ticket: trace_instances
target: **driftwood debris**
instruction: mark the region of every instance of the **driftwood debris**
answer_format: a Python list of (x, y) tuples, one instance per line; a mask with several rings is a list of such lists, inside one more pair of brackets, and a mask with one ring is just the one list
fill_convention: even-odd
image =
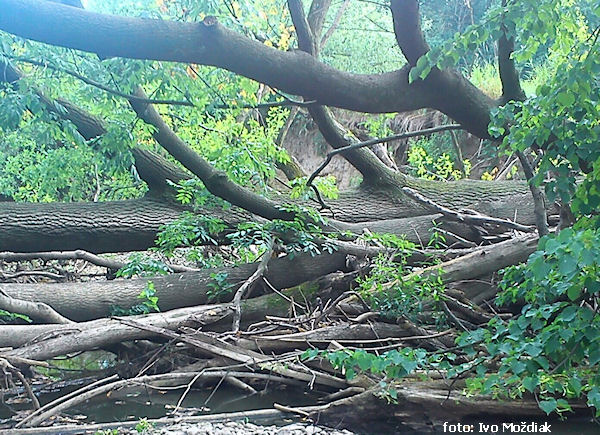
[[(42, 365), (51, 358), (99, 348), (112, 352), (149, 351), (147, 367), (125, 376), (113, 374), (108, 381), (98, 381), (43, 407), (18, 423), (19, 428), (36, 427), (86, 399), (123, 387), (135, 389), (148, 384), (158, 389), (178, 384), (184, 391), (182, 398), (195, 386), (208, 382), (219, 385), (224, 381), (249, 394), (256, 394), (266, 384), (294, 385), (321, 391), (328, 403), (314, 407), (277, 407), (276, 415), (290, 413), (317, 419), (321, 422), (355, 428), (379, 422), (419, 430), (423, 421), (430, 422), (429, 430), (441, 421), (456, 421), (474, 414), (510, 414), (533, 417), (540, 416), (536, 401), (500, 402), (483, 398), (467, 399), (459, 387), (439, 373), (420, 376), (438, 378), (437, 382), (424, 382), (416, 376), (394, 385), (399, 399), (395, 405), (382, 402), (376, 377), (369, 375), (347, 381), (322, 358), (306, 361), (299, 357), (306, 349), (358, 349), (379, 352), (410, 346), (442, 351), (454, 347), (454, 338), (464, 329), (486, 322), (495, 314), (488, 309), (491, 295), (475, 304), (462, 291), (449, 289), (442, 305), (454, 327), (441, 331), (418, 325), (406, 319), (393, 319), (371, 309), (352, 288), (361, 271), (348, 269), (346, 254), (340, 253), (326, 258), (312, 274), (315, 278), (307, 283), (296, 284), (285, 259), (263, 258), (262, 265), (247, 268), (239, 275), (237, 296), (228, 302), (201, 304), (133, 317), (114, 317), (60, 324), (0, 325), (0, 357), (17, 370), (31, 364)], [(444, 282), (463, 285), (471, 280), (488, 275), (501, 267), (520, 262), (534, 249), (537, 239), (534, 235), (524, 235), (499, 243), (449, 254), (451, 259), (429, 268), (413, 270), (412, 275), (435, 276), (441, 269)], [(195, 354), (201, 361), (167, 372), (145, 372), (164, 358), (174, 359), (178, 353), (184, 362), (186, 355)], [(197, 285), (203, 281), (198, 271), (171, 276)], [(244, 300), (245, 288), (262, 281), (265, 288)], [(172, 278), (156, 278), (155, 284), (160, 291), (163, 284), (169, 288)], [(11, 293), (19, 295), (18, 283), (3, 286)], [(66, 284), (45, 284), (59, 292)], [(435, 304), (424, 304), (424, 310), (435, 309)], [(38, 298), (44, 300), (49, 293), (41, 291)], [(68, 287), (75, 290), (79, 284), (74, 283)], [(165, 339), (170, 344), (165, 352)], [(238, 323), (232, 325), (237, 313)], [(323, 271), (333, 272), (322, 277)], [(361, 422), (354, 417), (362, 414)]]

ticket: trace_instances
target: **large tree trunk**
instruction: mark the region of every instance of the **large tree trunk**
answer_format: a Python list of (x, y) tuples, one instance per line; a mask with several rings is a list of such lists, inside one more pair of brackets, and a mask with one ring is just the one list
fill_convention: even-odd
[[(83, 321), (107, 316), (116, 305), (126, 309), (139, 303), (138, 294), (152, 281), (162, 310), (184, 307), (231, 300), (233, 292), (255, 272), (257, 263), (231, 268), (211, 269), (146, 279), (138, 279), (57, 284), (6, 284), (1, 288), (5, 294), (20, 300), (42, 302), (50, 306), (62, 315), (72, 320)], [(443, 270), (441, 278), (445, 283), (475, 278), (492, 273), (501, 268), (524, 261), (535, 248), (537, 237), (529, 235), (486, 247), (480, 248), (464, 256), (413, 273), (424, 276), (436, 276)], [(346, 255), (340, 252), (316, 256), (304, 255), (274, 259), (269, 262), (265, 278), (270, 285), (278, 289), (289, 288), (334, 272), (347, 270)], [(304, 293), (302, 297), (310, 299), (317, 286), (308, 285), (299, 290)], [(215, 297), (215, 286), (229, 285), (231, 289)], [(216, 273), (227, 276), (225, 282), (218, 283), (214, 277)], [(253, 305), (252, 299), (246, 302)]]
[(0, 203), (0, 207), (2, 218), (0, 222), (0, 251), (31, 252), (54, 250), (62, 250), (85, 249), (94, 252), (111, 252), (144, 250), (153, 245), (159, 227), (180, 217), (183, 209), (163, 202), (149, 199), (93, 203), (48, 203), (40, 204), (5, 202)]
[[(117, 306), (127, 309), (140, 303), (138, 296), (150, 280), (154, 283), (159, 306), (163, 311), (177, 308), (230, 300), (235, 290), (255, 272), (257, 263), (235, 267), (216, 269), (206, 269), (201, 271), (142, 279), (130, 279), (106, 281), (94, 281), (79, 283), (41, 284), (3, 284), (2, 289), (7, 295), (23, 300), (44, 302), (67, 318), (77, 321), (94, 319), (110, 315), (111, 309)], [(339, 252), (332, 254), (325, 254), (315, 257), (308, 255), (298, 255), (293, 258), (272, 259), (269, 263), (265, 278), (277, 289), (289, 288), (339, 270), (346, 270), (346, 255)], [(220, 284), (231, 285), (231, 290), (211, 299), (211, 294), (218, 293)], [(214, 278), (216, 272), (227, 275), (224, 283), (217, 282)]]
[[(0, 202), (0, 251), (25, 252), (84, 249), (94, 253), (143, 250), (153, 246), (156, 235), (160, 227), (178, 218), (185, 209), (174, 204), (150, 198), (136, 200), (94, 203), (22, 203)], [(430, 213), (401, 192), (391, 188), (382, 192), (371, 187), (341, 193), (339, 199), (328, 201), (337, 220), (349, 223), (347, 229), (360, 229), (367, 227), (372, 231), (405, 234), (411, 241), (428, 241), (432, 221), (424, 217), (414, 220), (384, 222), (388, 220), (424, 216)], [(438, 183), (407, 178), (406, 183), (437, 203), (454, 209), (469, 208), (494, 216), (517, 221), (527, 225), (535, 223), (531, 196), (525, 183), (511, 182), (482, 182), (474, 181)], [(234, 230), (236, 224), (252, 218), (251, 214), (236, 208), (225, 210), (213, 208), (199, 210), (200, 214), (221, 219)], [(464, 237), (470, 234), (469, 227), (452, 225), (450, 230)]]

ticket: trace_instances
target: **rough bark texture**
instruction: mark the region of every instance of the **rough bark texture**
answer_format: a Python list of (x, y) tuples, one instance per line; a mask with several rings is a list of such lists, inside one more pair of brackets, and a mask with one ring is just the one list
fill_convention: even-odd
[[(165, 310), (208, 303), (210, 294), (218, 290), (218, 284), (211, 275), (217, 272), (227, 273), (226, 284), (232, 284), (232, 292), (255, 272), (257, 264), (247, 264), (235, 268), (209, 269), (194, 272), (142, 279), (136, 279), (105, 281), (94, 281), (82, 283), (36, 284), (5, 284), (1, 287), (7, 295), (23, 300), (44, 302), (69, 319), (78, 321), (99, 318), (109, 315), (113, 307), (117, 306), (127, 309), (140, 303), (138, 296), (150, 280), (154, 283), (161, 310)], [(272, 286), (278, 289), (293, 287), (303, 282), (312, 280), (335, 271), (346, 269), (346, 256), (340, 252), (313, 257), (306, 255), (300, 255), (293, 258), (272, 259), (269, 263), (266, 278)], [(231, 299), (232, 293), (227, 292), (215, 301)]]
[[(314, 302), (318, 296), (324, 300), (335, 299), (344, 293), (350, 280), (354, 279), (354, 275), (337, 272), (319, 278), (309, 283), (283, 290), (279, 294), (273, 293), (242, 301), (242, 317), (244, 324), (252, 323), (264, 319), (266, 315), (286, 317), (290, 314), (290, 300)], [(17, 349), (12, 356), (50, 358), (68, 352), (74, 351), (73, 346), (88, 346), (87, 349), (95, 347), (85, 343), (79, 343), (71, 337), (63, 341), (59, 339), (53, 343), (61, 343), (60, 348), (48, 344), (54, 337), (86, 330), (93, 330), (96, 326), (110, 324), (108, 319), (99, 319), (81, 323), (73, 325), (0, 325), (0, 347), (17, 347), (27, 345), (27, 349)], [(166, 312), (143, 317), (152, 322), (161, 322), (165, 325), (183, 326), (184, 322), (211, 324), (218, 328), (223, 325), (226, 329), (231, 328), (231, 315), (233, 311), (229, 303), (176, 309)], [(136, 337), (133, 331), (126, 329), (129, 336), (113, 335), (110, 342), (104, 341), (104, 345), (126, 340), (156, 336), (152, 333)], [(383, 324), (378, 330), (382, 332), (390, 332), (396, 326)], [(246, 340), (242, 340), (251, 351), (256, 345)], [(41, 343), (39, 347), (31, 343), (46, 339), (46, 343)], [(95, 340), (103, 340), (102, 335), (94, 334)], [(195, 318), (191, 317), (194, 313), (199, 315)]]
[[(463, 76), (455, 70), (433, 68), (428, 76), (423, 80), (415, 80), (412, 85), (428, 92), (438, 93), (438, 97), (433, 99), (431, 107), (439, 110), (465, 126), (472, 133), (483, 138), (489, 137), (487, 129), (490, 119), (490, 110), (495, 104), (493, 100), (484, 94)], [(415, 66), (419, 58), (429, 52), (429, 47), (421, 30), (418, 0), (391, 0), (391, 7), (394, 23), (394, 29), (397, 41), (410, 66)]]
[(409, 337), (415, 334), (403, 326), (386, 323), (374, 322), (368, 324), (356, 324), (352, 325), (344, 324), (329, 326), (310, 331), (274, 337), (262, 336), (258, 336), (254, 338), (242, 338), (237, 341), (238, 345), (247, 349), (265, 352), (277, 352), (290, 351), (296, 349), (306, 349), (310, 347), (323, 349), (328, 347), (333, 340), (341, 344), (350, 343), (356, 343), (357, 340), (376, 340), (388, 338), (396, 339), (402, 337)]
[(135, 160), (136, 169), (139, 175), (146, 183), (151, 193), (157, 196), (164, 195), (168, 192), (173, 194), (173, 190), (166, 180), (176, 183), (191, 178), (191, 175), (183, 170), (178, 166), (168, 161), (157, 154), (145, 149), (136, 147), (131, 150)]
[[(83, 249), (94, 253), (142, 250), (152, 247), (159, 227), (179, 217), (185, 208), (155, 199), (147, 198), (137, 200), (97, 203), (22, 203), (0, 202), (0, 251), (28, 252)], [(383, 191), (371, 187), (341, 193), (339, 199), (326, 201), (331, 207), (337, 220), (349, 223), (348, 229), (369, 228), (373, 231), (405, 234), (412, 241), (428, 240), (431, 218), (425, 217), (429, 212), (401, 192)], [(526, 225), (535, 224), (535, 218), (530, 193), (526, 183), (473, 181), (438, 183), (406, 178), (406, 183), (437, 203), (455, 209), (468, 208), (496, 217), (513, 220)], [(204, 215), (219, 218), (232, 227), (244, 220), (252, 219), (252, 215), (237, 208), (223, 209), (211, 208), (198, 211)], [(450, 224), (448, 229), (462, 236), (468, 236), (471, 232), (466, 228)], [(413, 220), (385, 222), (386, 220), (407, 218), (421, 216)], [(279, 199), (282, 203), (291, 202)]]
[(425, 276), (436, 276), (441, 273), (441, 279), (446, 283), (471, 279), (492, 273), (503, 268), (526, 261), (530, 254), (534, 252), (537, 247), (538, 239), (537, 235), (527, 235), (478, 249), (471, 253), (466, 255), (425, 269), (414, 274)]
[[(18, 357), (42, 361), (61, 355), (89, 350), (95, 348), (107, 347), (120, 342), (156, 337), (155, 333), (125, 325), (114, 319), (101, 319), (95, 321), (83, 323), (70, 328), (50, 330), (46, 333), (53, 332), (56, 336), (27, 345), (5, 353), (7, 357)], [(210, 315), (211, 306), (201, 307), (187, 308), (176, 310), (159, 315), (149, 315), (133, 318), (138, 322), (160, 328), (175, 330), (184, 325), (195, 326), (194, 316)]]
[(58, 203), (38, 204), (1, 202), (0, 251), (26, 252), (85, 249), (89, 246), (91, 252), (114, 252), (134, 250), (144, 250), (153, 245), (157, 231), (162, 225), (179, 217), (184, 209), (166, 203), (149, 199), (109, 202), (105, 203)]

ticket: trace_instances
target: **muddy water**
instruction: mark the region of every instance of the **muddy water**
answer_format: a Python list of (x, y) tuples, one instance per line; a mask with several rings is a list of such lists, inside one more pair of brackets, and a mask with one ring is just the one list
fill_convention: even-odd
[[(294, 388), (279, 390), (272, 390), (267, 393), (248, 396), (241, 394), (237, 389), (222, 385), (217, 389), (211, 387), (190, 391), (182, 403), (179, 415), (196, 415), (217, 414), (258, 409), (271, 409), (274, 403), (292, 406), (314, 405), (318, 399), (316, 395)], [(94, 399), (68, 411), (71, 416), (81, 418), (81, 423), (103, 423), (137, 421), (143, 418), (154, 419), (170, 415), (181, 397), (181, 390), (166, 392), (148, 391), (132, 394), (116, 393), (108, 397)], [(600, 426), (589, 419), (571, 419), (567, 421), (543, 418), (536, 421), (538, 429), (532, 433), (541, 433), (539, 429), (546, 422), (550, 425), (551, 433), (570, 435), (600, 435)], [(485, 419), (473, 419), (462, 424), (473, 425), (475, 430), (469, 433), (521, 433), (508, 430), (502, 426), (513, 421), (507, 415), (507, 418)], [(406, 428), (377, 425), (370, 425), (372, 431), (353, 429), (356, 433), (373, 434), (392, 434), (399, 433), (408, 434), (424, 432), (412, 432)], [(67, 392), (63, 391), (59, 393), (45, 394), (40, 398), (43, 404)], [(5, 406), (0, 404), (0, 419), (9, 417), (10, 413)], [(289, 421), (261, 421), (260, 424), (273, 424), (280, 425), (289, 424)], [(446, 433), (459, 433), (449, 428)], [(516, 427), (522, 422), (514, 420)], [(437, 433), (444, 433), (441, 426)], [(488, 431), (482, 430), (481, 423)]]
[[(298, 389), (272, 390), (262, 394), (249, 395), (241, 394), (240, 390), (222, 385), (217, 389), (211, 387), (204, 389), (190, 391), (181, 404), (180, 414), (187, 415), (198, 415), (224, 413), (260, 409), (272, 409), (274, 403), (291, 406), (299, 406), (314, 405), (317, 399), (316, 395)], [(122, 395), (118, 394), (114, 397), (93, 400), (78, 408), (73, 408), (69, 413), (89, 416), (85, 421), (102, 423), (106, 422), (159, 418), (171, 414), (181, 397), (183, 389), (166, 393), (147, 391), (134, 394)]]

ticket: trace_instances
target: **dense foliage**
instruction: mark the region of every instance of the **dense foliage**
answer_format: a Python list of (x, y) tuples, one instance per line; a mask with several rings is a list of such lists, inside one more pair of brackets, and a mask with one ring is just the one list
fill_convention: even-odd
[[(333, 364), (353, 377), (356, 368), (384, 374), (389, 381), (417, 368), (446, 368), (449, 375), (461, 377), (468, 373), (467, 391), (501, 397), (521, 397), (527, 393), (534, 393), (543, 411), (561, 413), (571, 409), (568, 399), (583, 397), (600, 414), (600, 378), (597, 371), (600, 358), (600, 299), (598, 209), (600, 202), (598, 178), (600, 163), (598, 148), (600, 98), (598, 45), (600, 8), (591, 2), (550, 0), (541, 2), (515, 1), (488, 10), (482, 22), (469, 27), (450, 42), (435, 48), (420, 60), (410, 73), (413, 80), (424, 79), (434, 66), (445, 67), (457, 64), (462, 54), (505, 33), (516, 40), (516, 50), (513, 57), (521, 68), (540, 63), (553, 72), (523, 101), (513, 101), (498, 109), (489, 132), (503, 140), (502, 147), (506, 153), (525, 152), (535, 158), (535, 175), (529, 182), (544, 187), (549, 201), (557, 200), (572, 210), (575, 226), (541, 239), (537, 250), (526, 264), (504, 270), (497, 306), (519, 307), (519, 314), (509, 321), (494, 317), (485, 328), (463, 334), (458, 343), (461, 352), (473, 358), (467, 363), (455, 365), (457, 353), (435, 354), (389, 351), (377, 357), (360, 352), (339, 351), (328, 355)], [(377, 280), (382, 273), (403, 296), (395, 299), (399, 303), (410, 294), (399, 286), (398, 273), (388, 264), (376, 264), (370, 279)], [(389, 290), (373, 284), (372, 288), (387, 301)], [(440, 298), (437, 292), (419, 296), (419, 301)], [(410, 317), (413, 307), (406, 307), (399, 314)], [(389, 307), (385, 301), (380, 308)]]

